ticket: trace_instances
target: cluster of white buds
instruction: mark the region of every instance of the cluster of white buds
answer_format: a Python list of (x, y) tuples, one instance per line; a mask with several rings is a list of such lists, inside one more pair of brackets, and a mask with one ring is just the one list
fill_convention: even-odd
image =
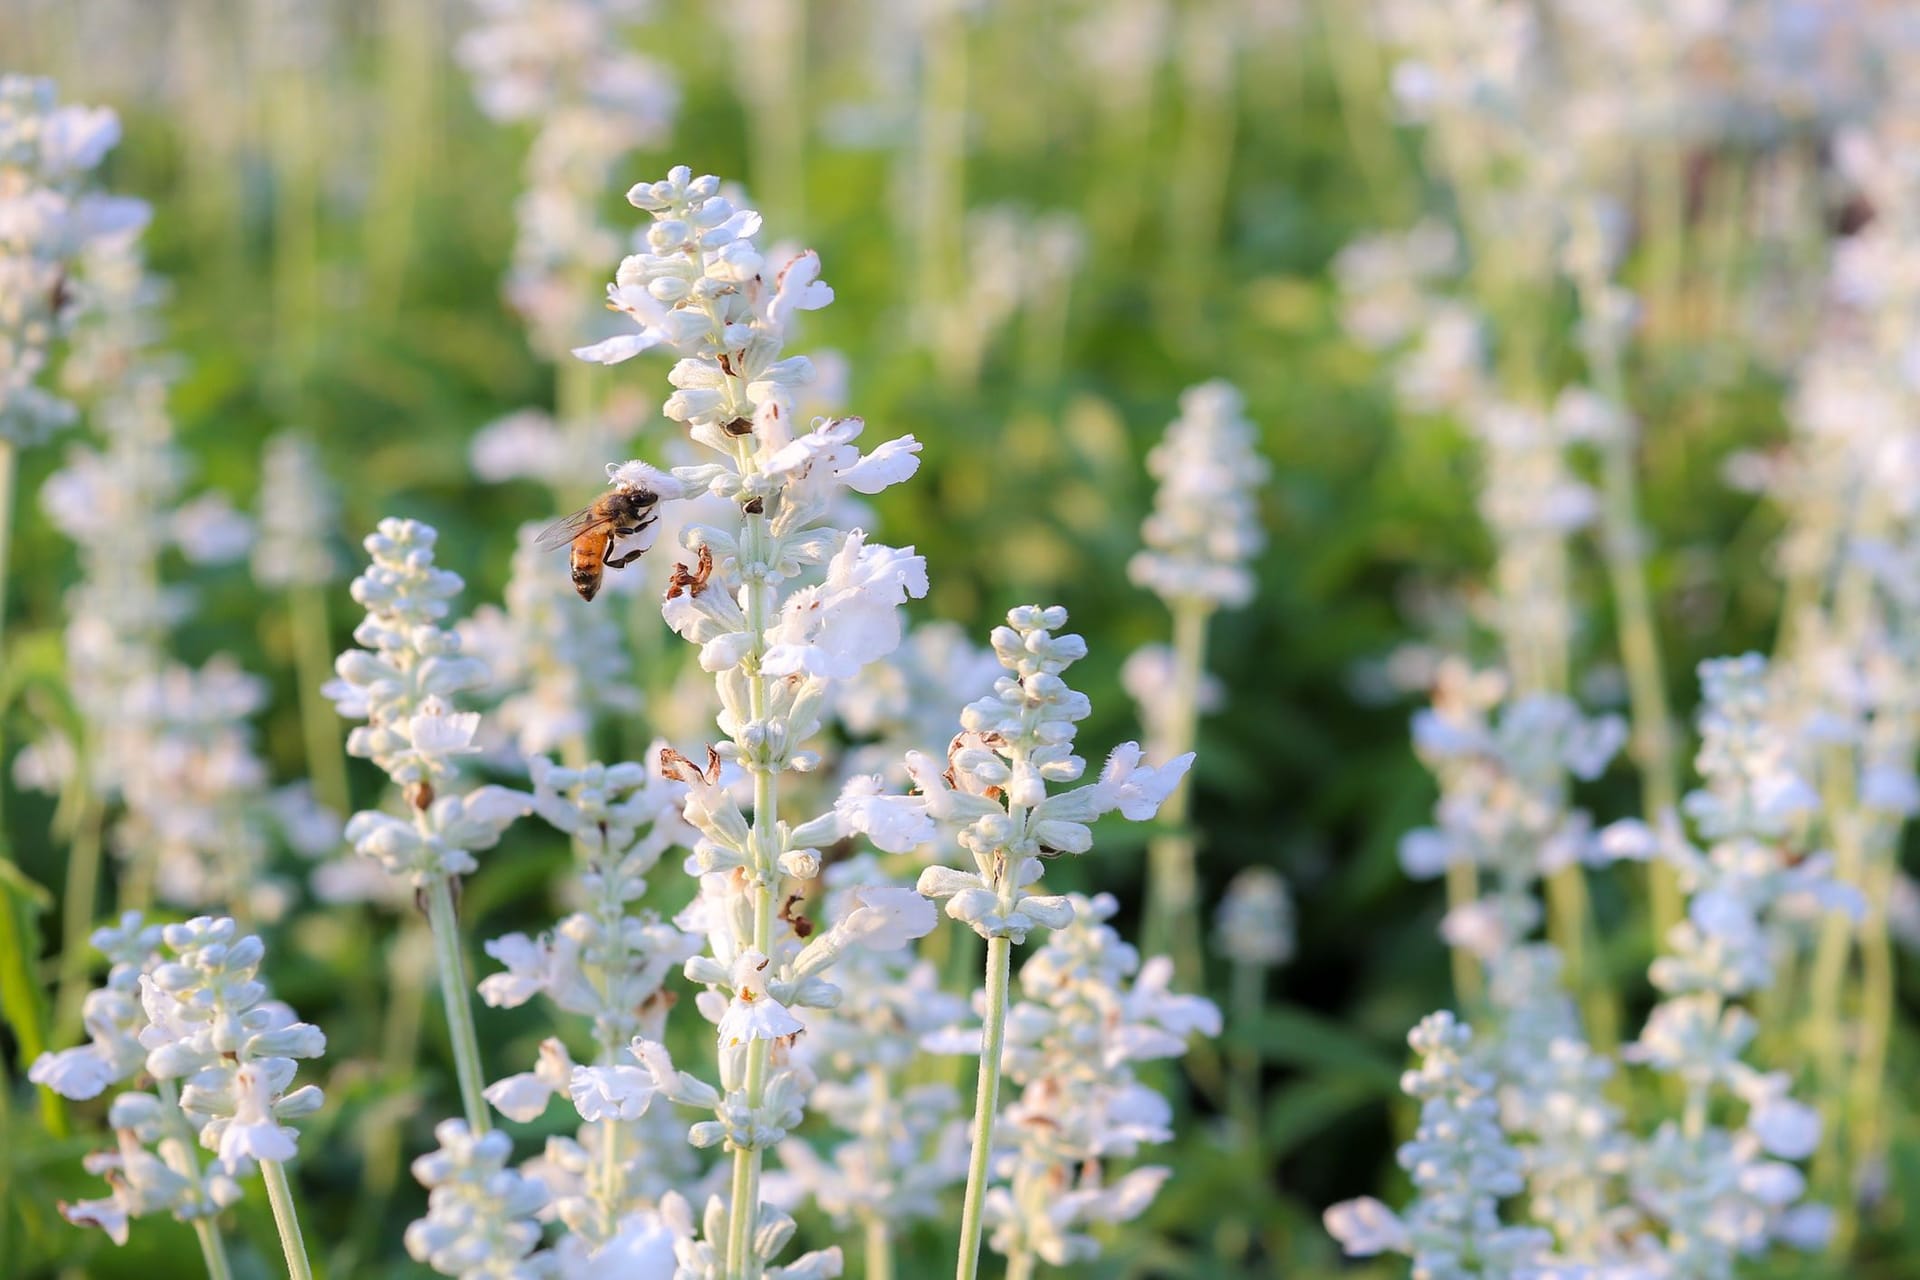
[(144, 755), (138, 768), (120, 770), (119, 782), (126, 809), (114, 833), (115, 849), (125, 860), (148, 863), (159, 900), (200, 907), (222, 904), (243, 908), (256, 919), (276, 920), (292, 900), (290, 886), (266, 870), (278, 826), (270, 807), (267, 766), (256, 753), (251, 718), (267, 705), (266, 683), (221, 655), (197, 669), (173, 664), (124, 688), (118, 712), (126, 725), (143, 727), (137, 745), (117, 735), (116, 748), (138, 748)]
[(63, 337), (87, 299), (88, 283), (79, 273), (79, 260), (89, 243), (136, 234), (149, 215), (143, 203), (88, 192), (87, 178), (121, 137), (117, 117), (110, 109), (58, 104), (52, 81), (10, 74), (0, 77), (0, 443), (33, 444), (74, 420), (75, 409), (40, 384), (53, 344)]
[(492, 118), (505, 122), (533, 122), (538, 128), (526, 161), (527, 186), (516, 206), (518, 233), (505, 292), (530, 326), (536, 349), (550, 357), (560, 356), (590, 318), (580, 303), (580, 284), (618, 251), (619, 236), (600, 223), (595, 211), (615, 166), (635, 148), (660, 142), (670, 128), (678, 94), (666, 68), (626, 47), (633, 28), (651, 7), (631, 0), (478, 0), (479, 23), (459, 39), (455, 55), (474, 80), (480, 106)]
[[(30, 1069), (30, 1079), (73, 1099), (90, 1099), (143, 1070), (158, 1084), (155, 1092), (125, 1091), (114, 1099), (107, 1119), (116, 1132), (116, 1149), (88, 1159), (87, 1168), (107, 1178), (113, 1193), (105, 1199), (62, 1206), (69, 1221), (103, 1228), (117, 1243), (125, 1243), (131, 1219), (165, 1211), (184, 1221), (210, 1218), (242, 1196), (238, 1181), (261, 1163), (282, 1164), (296, 1153), (295, 1131), (284, 1122), (315, 1112), (324, 1100), (314, 1085), (290, 1090), (299, 1059), (319, 1057), (326, 1038), (269, 995), (257, 975), (265, 950), (258, 937), (242, 935), (232, 919), (202, 917), (170, 926), (146, 925), (137, 913), (127, 913), (116, 926), (95, 931), (91, 942), (113, 962), (107, 980), (84, 1003), (89, 1043), (40, 1057)], [(204, 1170), (191, 1149), (196, 1142), (216, 1156)]]
[(1277, 871), (1257, 866), (1240, 871), (1229, 884), (1215, 915), (1215, 942), (1218, 953), (1236, 963), (1267, 969), (1285, 965), (1292, 957), (1296, 946), (1294, 901), (1285, 880)]
[[(698, 1009), (718, 1029), (721, 1091), (673, 1070), (663, 1047), (635, 1042), (660, 1091), (682, 1104), (714, 1110), (716, 1119), (696, 1124), (688, 1135), (694, 1145), (760, 1148), (779, 1143), (795, 1125), (813, 1082), (811, 1073), (790, 1057), (791, 1040), (805, 1029), (794, 1009), (835, 1009), (843, 993), (823, 975), (849, 949), (896, 951), (931, 930), (936, 918), (932, 906), (913, 889), (869, 885), (849, 891), (847, 914), (822, 932), (786, 913), (767, 953), (756, 948), (753, 896), (744, 869), (703, 873), (699, 896), (675, 923), (706, 938), (708, 953), (686, 961), (685, 976), (707, 988), (695, 999)], [(745, 1090), (749, 1048), (757, 1041), (772, 1045), (775, 1063), (761, 1105), (749, 1103)], [(711, 798), (698, 796), (703, 787), (723, 797), (716, 773), (699, 775), (684, 758), (669, 757), (669, 767), (694, 780), (686, 815), (695, 824)], [(816, 854), (805, 869), (818, 874)], [(800, 866), (801, 859), (788, 857), (788, 866)], [(831, 813), (817, 823), (831, 826)]]
[(1752, 654), (1702, 663), (1701, 745), (1696, 762), (1704, 785), (1687, 795), (1682, 807), (1710, 846), (1702, 853), (1672, 829), (1662, 833), (1658, 852), (1675, 866), (1689, 899), (1688, 914), (1665, 940), (1668, 950), (1649, 971), (1656, 987), (1675, 998), (1702, 992), (1715, 1001), (1747, 995), (1771, 985), (1779, 962), (1777, 926), (1785, 920), (1836, 909), (1858, 916), (1863, 908), (1856, 890), (1833, 881), (1832, 855), (1820, 851), (1789, 858), (1785, 847), (1803, 842), (1806, 827), (1819, 807), (1819, 796), (1799, 771), (1798, 745), (1769, 688), (1770, 670), (1764, 657)]
[(950, 745), (945, 769), (918, 752), (909, 756), (909, 769), (921, 793), (911, 800), (918, 813), (953, 832), (959, 845), (974, 856), (973, 872), (938, 866), (923, 871), (918, 889), (929, 897), (946, 900), (946, 912), (988, 939), (999, 935), (1021, 943), (1033, 927), (1060, 928), (1072, 919), (1072, 908), (1064, 897), (1027, 892), (1043, 876), (1043, 856), (1084, 853), (1092, 846), (1091, 822), (1116, 809), (1131, 821), (1150, 821), (1193, 762), (1190, 751), (1159, 766), (1146, 765), (1138, 744), (1125, 742), (1114, 750), (1097, 780), (1049, 795), (1048, 783), (1073, 783), (1083, 776), (1086, 762), (1073, 752), (1076, 724), (1092, 711), (1087, 698), (1067, 685), (1061, 673), (1088, 652), (1081, 636), (1056, 634), (1068, 619), (1064, 607), (1020, 606), (990, 636), (994, 652), (1010, 674), (998, 679), (993, 693), (968, 705), (961, 716), (962, 731)]
[(283, 1122), (317, 1111), (324, 1100), (319, 1089), (309, 1084), (289, 1091), (299, 1059), (318, 1058), (325, 1049), (325, 1037), (317, 1028), (299, 1021), (289, 1007), (271, 999), (257, 975), (266, 950), (257, 937), (242, 934), (231, 918), (200, 917), (164, 928), (160, 939), (171, 954), (142, 979), (141, 990), (149, 1021), (139, 1038), (148, 1051), (146, 1069), (158, 1080), (184, 1079), (180, 1108), (200, 1122), (200, 1140), (230, 1172), (245, 1172), (252, 1162), (287, 1162), (295, 1153), (295, 1132)]
[[(966, 1009), (961, 999), (941, 991), (936, 967), (905, 948), (882, 950), (863, 946), (847, 948), (838, 963), (837, 984), (858, 995), (829, 1009), (805, 1010), (805, 1034), (795, 1042), (795, 1054), (819, 1079), (810, 1104), (849, 1137), (824, 1158), (808, 1142), (790, 1138), (778, 1148), (783, 1167), (836, 1222), (897, 1231), (917, 1220), (937, 1220), (943, 1212), (939, 1194), (965, 1176), (964, 1128), (957, 1123), (960, 1098), (950, 1084), (915, 1079), (921, 1037), (959, 1021)], [(875, 857), (860, 855), (828, 868), (825, 918), (842, 923), (866, 906), (865, 893), (890, 884)]]
[(1597, 839), (1586, 814), (1570, 805), (1568, 777), (1596, 778), (1625, 740), (1626, 728), (1618, 717), (1585, 718), (1570, 700), (1543, 693), (1508, 699), (1505, 680), (1496, 672), (1473, 673), (1462, 664), (1450, 661), (1440, 668), (1431, 707), (1415, 714), (1413, 730), (1416, 750), (1441, 783), (1435, 827), (1412, 830), (1401, 840), (1400, 859), (1409, 876), (1424, 879), (1442, 875), (1450, 866), (1467, 865), (1492, 877), (1494, 894), (1455, 906), (1442, 926), (1448, 942), (1490, 962), (1525, 938), (1540, 921), (1535, 885), (1561, 867), (1602, 862), (1632, 851), (1621, 843)]
[(1472, 1030), (1444, 1011), (1427, 1016), (1409, 1035), (1409, 1044), (1422, 1061), (1402, 1076), (1402, 1090), (1421, 1102), (1421, 1121), (1413, 1139), (1400, 1148), (1399, 1161), (1416, 1187), (1416, 1200), (1403, 1217), (1370, 1196), (1334, 1205), (1325, 1214), (1325, 1226), (1351, 1256), (1368, 1256), (1390, 1251), (1411, 1257), (1416, 1274), (1442, 1280), (1469, 1280), (1530, 1274), (1552, 1247), (1552, 1237), (1543, 1230), (1502, 1225), (1499, 1204), (1524, 1190), (1523, 1159), (1501, 1130), (1493, 1076), (1476, 1063), (1470, 1052)]
[(478, 713), (456, 711), (447, 699), (486, 680), (485, 664), (463, 652), (459, 634), (438, 625), (463, 585), (457, 574), (434, 566), (435, 529), (419, 522), (387, 517), (364, 542), (373, 562), (352, 584), (353, 598), (368, 611), (353, 633), (361, 647), (341, 654), (327, 692), (343, 716), (368, 720), (349, 735), (348, 753), (373, 760), (403, 790), (414, 816), (410, 822), (379, 811), (362, 811), (348, 823), (346, 835), (360, 853), (378, 859), (392, 874), (411, 876), (416, 884), (474, 870), (473, 852), (493, 847), (506, 827), (530, 810), (531, 798), (520, 792), (486, 785), (463, 795), (436, 795), (436, 789), (457, 774), (456, 758), (477, 752)]
[(311, 440), (299, 432), (283, 431), (270, 438), (262, 452), (258, 528), (252, 561), (254, 577), (261, 585), (278, 589), (324, 585), (336, 579), (341, 567), (331, 544), (338, 500)]
[(1350, 241), (1335, 255), (1331, 268), (1339, 289), (1342, 326), (1354, 341), (1374, 351), (1395, 347), (1425, 330), (1439, 309), (1447, 304), (1435, 294), (1435, 283), (1456, 274), (1460, 248), (1454, 232), (1443, 224), (1431, 220), (1420, 222), (1406, 232), (1376, 232)]
[(489, 721), (526, 757), (562, 751), (583, 760), (598, 715), (605, 712), (638, 712), (640, 697), (631, 683), (630, 664), (617, 619), (608, 611), (581, 600), (564, 575), (554, 572), (553, 553), (536, 546), (539, 525), (522, 525), (504, 597), (505, 609), (485, 605), (459, 626), (464, 651), (485, 662), (490, 678), (479, 692), (500, 699)]
[[(1822, 1126), (1818, 1112), (1788, 1097), (1786, 1076), (1758, 1071), (1742, 1060), (1759, 1028), (1754, 1016), (1732, 1002), (1768, 987), (1775, 980), (1783, 921), (1828, 911), (1861, 912), (1858, 891), (1833, 882), (1829, 855), (1790, 856), (1819, 800), (1796, 772), (1792, 740), (1772, 696), (1766, 660), (1751, 655), (1702, 663), (1701, 747), (1697, 761), (1705, 786), (1689, 794), (1683, 806), (1711, 843), (1703, 855), (1675, 831), (1664, 832), (1659, 852), (1675, 864), (1688, 899), (1686, 919), (1675, 925), (1649, 975), (1665, 997), (1650, 1014), (1638, 1039), (1622, 1049), (1626, 1059), (1672, 1075), (1684, 1084), (1686, 1103), (1681, 1121), (1665, 1123), (1640, 1153), (1633, 1173), (1635, 1198), (1664, 1231), (1676, 1265), (1691, 1273), (1727, 1266), (1777, 1239), (1803, 1249), (1822, 1246), (1831, 1216), (1827, 1206), (1799, 1203), (1806, 1180), (1794, 1163), (1816, 1151)], [(1731, 1130), (1709, 1122), (1710, 1101), (1722, 1088), (1746, 1104), (1744, 1124)]]
[[(1153, 1166), (1134, 1168), (1109, 1185), (1104, 1179), (1105, 1162), (1133, 1160), (1144, 1145), (1171, 1141), (1172, 1108), (1163, 1096), (1136, 1076), (1134, 1063), (1183, 1056), (1191, 1035), (1218, 1036), (1221, 1014), (1208, 999), (1171, 993), (1172, 963), (1160, 956), (1142, 965), (1137, 952), (1106, 923), (1119, 908), (1112, 895), (1068, 898), (1072, 921), (1056, 929), (1019, 970), (1023, 999), (1008, 1012), (1004, 1070), (1022, 1091), (1004, 1110), (996, 1134), (1015, 1139), (1008, 1185), (990, 1190), (985, 1203), (991, 1247), (1006, 1256), (1035, 1255), (1054, 1267), (1098, 1257), (1100, 1248), (1090, 1226), (1131, 1220), (1147, 1209), (1171, 1170)], [(929, 1045), (947, 1052), (979, 1053), (978, 1031), (935, 1034)]]
[[(485, 1090), (489, 1103), (513, 1120), (533, 1121), (557, 1094), (570, 1097), (586, 1126), (576, 1138), (551, 1138), (537, 1167), (550, 1192), (549, 1211), (591, 1245), (612, 1241), (641, 1196), (661, 1190), (668, 1163), (657, 1140), (670, 1123), (648, 1107), (656, 1089), (628, 1047), (637, 1035), (657, 1040), (671, 999), (661, 988), (666, 976), (696, 950), (699, 941), (639, 907), (649, 873), (666, 850), (692, 840), (679, 815), (685, 788), (635, 763), (564, 768), (538, 756), (532, 763), (536, 813), (571, 837), (580, 858), (583, 907), (535, 940), (517, 932), (487, 943), (486, 951), (508, 967), (480, 981), (480, 995), (492, 1007), (514, 1007), (542, 994), (561, 1010), (590, 1019), (597, 1052), (593, 1066), (576, 1066), (559, 1039), (544, 1041), (535, 1070), (503, 1078)], [(634, 1122), (661, 1117), (635, 1139)]]
[(1188, 389), (1180, 395), (1181, 413), (1147, 456), (1147, 470), (1158, 482), (1154, 511), (1143, 524), (1144, 549), (1128, 564), (1131, 579), (1169, 602), (1192, 601), (1216, 607), (1244, 605), (1252, 596), (1255, 584), (1246, 565), (1264, 545), (1255, 497), (1268, 472), (1256, 449), (1257, 431), (1244, 415), (1242, 395), (1229, 383), (1218, 379)]
[(411, 1167), (415, 1177), (429, 1191), (427, 1216), (410, 1224), (403, 1239), (409, 1256), (444, 1276), (498, 1280), (547, 1280), (557, 1274), (557, 1259), (540, 1249), (541, 1228), (533, 1216), (547, 1204), (547, 1189), (539, 1180), (523, 1178), (510, 1167), (512, 1141), (499, 1130), (475, 1136), (461, 1119), (447, 1119), (434, 1127), (438, 1150), (416, 1158)]

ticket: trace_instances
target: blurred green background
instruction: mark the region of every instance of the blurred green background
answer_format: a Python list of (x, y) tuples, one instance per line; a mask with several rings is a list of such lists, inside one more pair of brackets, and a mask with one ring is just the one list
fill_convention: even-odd
[[(777, 173), (740, 89), (748, 58), (710, 4), (662, 3), (635, 45), (670, 66), (683, 96), (669, 143), (634, 153), (604, 195), (608, 226), (637, 226), (623, 189), (678, 162), (742, 182), (767, 217), (767, 237), (816, 247), (838, 301), (808, 320), (800, 350), (839, 349), (851, 366), (848, 406), (886, 436), (910, 431), (926, 443), (922, 475), (878, 500), (883, 535), (926, 554), (934, 588), (915, 614), (961, 621), (977, 639), (1009, 604), (1063, 602), (1093, 653), (1076, 671), (1096, 710), (1082, 737), (1099, 748), (1137, 732), (1117, 671), (1129, 651), (1167, 635), (1165, 610), (1123, 573), (1152, 493), (1140, 463), (1189, 384), (1224, 376), (1243, 390), (1272, 466), (1257, 600), (1216, 620), (1210, 666), (1229, 694), (1202, 729), (1196, 800), (1206, 901), (1245, 865), (1280, 867), (1300, 902), (1298, 958), (1274, 977), (1266, 1017), (1225, 1037), (1265, 1059), (1262, 1142), (1250, 1150), (1197, 1095), (1167, 1161), (1177, 1176), (1090, 1276), (1393, 1275), (1342, 1264), (1318, 1222), (1324, 1204), (1367, 1191), (1396, 1196), (1392, 1149), (1412, 1120), (1395, 1087), (1408, 1025), (1450, 998), (1435, 929), (1441, 896), (1398, 870), (1396, 839), (1423, 819), (1434, 791), (1406, 744), (1407, 702), (1377, 695), (1377, 663), (1423, 626), (1418, 600), (1475, 582), (1488, 561), (1467, 440), (1447, 424), (1398, 425), (1379, 362), (1342, 335), (1327, 264), (1351, 236), (1409, 223), (1433, 202), (1414, 138), (1389, 119), (1381, 63), (1344, 3), (1164, 7), (1140, 102), (1115, 109), (1092, 25), (1101, 3), (988, 6), (949, 17), (940, 44), (965, 65), (965, 146), (951, 205), (1071, 213), (1087, 236), (1058, 330), (1029, 308), (989, 338), (977, 378), (943, 369), (909, 319), (926, 276), (911, 214), (923, 141), (908, 124), (855, 147), (835, 110), (886, 88), (873, 44), (887, 1), (823, 0), (807, 10), (796, 163)], [(171, 410), (203, 484), (253, 508), (263, 440), (289, 425), (310, 433), (339, 492), (342, 556), (384, 514), (414, 515), (441, 529), (440, 562), (468, 579), (464, 608), (499, 599), (519, 522), (554, 515), (555, 498), (535, 483), (480, 484), (466, 458), (475, 431), (518, 406), (553, 404), (557, 379), (500, 297), (530, 131), (487, 120), (450, 51), (472, 12), (442, 0), (293, 5), (13, 0), (0, 15), (0, 63), (58, 79), (63, 99), (116, 106), (126, 128), (105, 183), (153, 202), (150, 263), (171, 282), (166, 345), (183, 360)], [(1691, 706), (1694, 660), (1769, 642), (1778, 600), (1766, 557), (1775, 522), (1716, 478), (1731, 448), (1779, 435), (1779, 384), (1675, 340), (1640, 360), (1652, 573), (1676, 705)], [(390, 916), (350, 910), (304, 916), (269, 942), (275, 990), (329, 1032), (328, 1109), (304, 1137), (298, 1173), (318, 1254), (354, 1243), (353, 1275), (415, 1274), (397, 1244), (421, 1197), (403, 1176), (392, 1203), (368, 1210), (363, 1153), (382, 1127), (416, 1154), (455, 1096), (429, 1006), (425, 1073), (397, 1097), (378, 1075)], [(7, 1153), (7, 1276), (189, 1275), (190, 1234), (168, 1221), (141, 1222), (124, 1251), (58, 1221), (52, 1200), (85, 1192), (80, 1138), (51, 1140), (16, 1106)], [(291, 625), (238, 567), (196, 574), (204, 607), (177, 635), (189, 661), (227, 650), (274, 682), (260, 744), (280, 780), (303, 772)], [(56, 661), (72, 552), (24, 495), (17, 516), (9, 624), (10, 661)], [(522, 827), (471, 881), (464, 908), (474, 939), (552, 918), (547, 886), (567, 859), (562, 844)], [(1118, 894), (1129, 931), (1143, 885), (1140, 836), (1118, 830), (1049, 882)], [(6, 832), (26, 877), (57, 885), (63, 858), (43, 797), (9, 791)], [(1622, 884), (1595, 886), (1611, 962), (1631, 990), (1648, 954)], [(482, 1034), (498, 1070), (533, 1044), (544, 1013), (482, 1011)], [(1580, 565), (1587, 654), (1605, 661), (1611, 632), (1596, 564)], [(592, 373), (596, 393), (664, 394), (663, 364), (647, 360)], [(240, 1210), (248, 1275), (278, 1266), (263, 1197)], [(1909, 1275), (1920, 1232), (1890, 1224), (1864, 1275)], [(1183, 54), (1220, 23), (1233, 32), (1226, 75), (1195, 69)], [(1617, 772), (1586, 797), (1600, 813), (1632, 808), (1633, 781)], [(30, 496), (61, 459), (59, 442), (25, 456), (21, 493)], [(356, 617), (341, 581), (330, 592), (336, 649)], [(653, 416), (636, 441), (652, 457), (673, 429)], [(380, 779), (354, 761), (355, 801), (374, 803)], [(278, 21), (298, 29), (291, 47), (262, 37)], [(23, 712), (7, 728), (10, 747), (33, 734)]]

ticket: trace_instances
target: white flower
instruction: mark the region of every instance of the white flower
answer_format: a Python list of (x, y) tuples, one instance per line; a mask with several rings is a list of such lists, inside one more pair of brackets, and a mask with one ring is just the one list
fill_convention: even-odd
[(722, 1046), (738, 1045), (757, 1039), (771, 1040), (797, 1034), (804, 1029), (803, 1024), (767, 993), (765, 972), (770, 960), (762, 953), (749, 949), (741, 952), (732, 965), (733, 996), (720, 1020), (718, 1030)]
[(221, 1134), (217, 1149), (220, 1160), (230, 1167), (237, 1167), (245, 1160), (285, 1162), (293, 1158), (297, 1151), (293, 1131), (277, 1123), (274, 1117), (272, 1081), (263, 1067), (254, 1062), (238, 1066), (232, 1077), (234, 1112)]
[(635, 1120), (645, 1113), (655, 1092), (655, 1086), (649, 1074), (640, 1067), (623, 1065), (576, 1067), (572, 1071), (569, 1093), (581, 1117), (588, 1121), (615, 1120)]
[(1410, 1241), (1405, 1224), (1391, 1209), (1374, 1197), (1361, 1197), (1330, 1206), (1323, 1214), (1325, 1228), (1341, 1245), (1344, 1252), (1352, 1257), (1366, 1257), (1388, 1252), (1408, 1252)]
[(1157, 767), (1142, 765), (1143, 752), (1138, 744), (1129, 742), (1117, 746), (1110, 755), (1100, 776), (1100, 784), (1107, 789), (1107, 799), (1130, 821), (1150, 821), (1185, 776), (1195, 757), (1195, 753), (1187, 752)]
[(833, 808), (844, 834), (865, 834), (877, 849), (890, 853), (908, 853), (936, 838), (938, 828), (927, 813), (924, 798), (882, 794), (883, 780), (880, 776), (863, 776), (849, 779)]
[(928, 585), (924, 559), (907, 550), (867, 544), (862, 530), (848, 533), (829, 566), (824, 584), (794, 593), (782, 607), (780, 619), (768, 632), (762, 671), (773, 676), (804, 674), (830, 679), (850, 679), (863, 666), (891, 652), (901, 641), (900, 607), (908, 597), (924, 598)]

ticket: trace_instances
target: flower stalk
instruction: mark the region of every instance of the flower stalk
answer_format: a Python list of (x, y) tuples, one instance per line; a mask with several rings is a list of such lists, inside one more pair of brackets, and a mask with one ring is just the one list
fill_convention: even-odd
[(976, 1087), (975, 1111), (970, 1134), (971, 1150), (961, 1223), (955, 1280), (975, 1280), (978, 1272), (983, 1230), (982, 1210), (989, 1180), (994, 1121), (998, 1113), (1011, 957), (1011, 940), (1003, 934), (987, 939), (985, 969), (986, 1007), (983, 1020), (982, 1043)]

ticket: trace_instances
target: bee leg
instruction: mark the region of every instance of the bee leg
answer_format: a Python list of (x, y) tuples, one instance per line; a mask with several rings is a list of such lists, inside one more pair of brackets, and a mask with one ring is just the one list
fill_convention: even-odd
[(604, 562), (606, 568), (613, 569), (622, 568), (636, 560), (644, 553), (644, 549), (635, 549), (621, 556), (609, 558)]

